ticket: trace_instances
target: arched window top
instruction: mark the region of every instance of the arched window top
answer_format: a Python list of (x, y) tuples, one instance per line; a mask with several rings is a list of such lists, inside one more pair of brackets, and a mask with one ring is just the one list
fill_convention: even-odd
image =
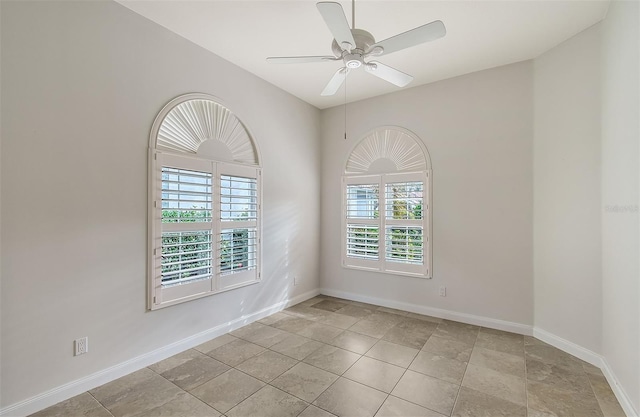
[(424, 145), (415, 134), (403, 128), (390, 126), (373, 129), (354, 148), (348, 158), (345, 169), (345, 174), (364, 174), (368, 173), (377, 174), (382, 173), (423, 171), (431, 169), (431, 163), (429, 153)]
[(259, 166), (259, 158), (256, 144), (245, 126), (234, 113), (218, 102), (216, 98), (206, 94), (195, 93), (179, 96), (168, 103), (160, 112), (156, 118), (153, 125), (149, 144), (150, 148), (178, 153), (194, 154), (203, 157), (217, 160), (230, 161), (251, 165)]

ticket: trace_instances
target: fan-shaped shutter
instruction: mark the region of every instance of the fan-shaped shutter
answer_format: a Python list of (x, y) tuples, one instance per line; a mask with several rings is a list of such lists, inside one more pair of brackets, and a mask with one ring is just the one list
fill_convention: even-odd
[(234, 161), (245, 164), (258, 165), (259, 161), (254, 141), (243, 123), (227, 108), (210, 96), (202, 94), (190, 94), (176, 98), (171, 102), (160, 112), (152, 130), (151, 147), (160, 150), (166, 150), (183, 153), (197, 153), (201, 145), (208, 140), (216, 140), (225, 145), (228, 149)]
[(351, 153), (346, 166), (345, 173), (350, 174), (367, 173), (373, 163), (377, 160), (384, 158), (390, 160), (394, 164), (397, 171), (400, 172), (423, 171), (428, 169), (428, 157), (425, 153), (420, 145), (414, 137), (406, 131), (395, 128), (381, 128), (375, 130), (363, 138), (354, 149)]

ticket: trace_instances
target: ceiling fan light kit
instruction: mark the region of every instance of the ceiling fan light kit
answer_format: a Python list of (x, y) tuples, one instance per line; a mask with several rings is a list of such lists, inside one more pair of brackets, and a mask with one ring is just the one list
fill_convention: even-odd
[(376, 43), (372, 34), (367, 31), (355, 28), (355, 0), (352, 0), (352, 24), (350, 28), (341, 4), (334, 2), (317, 2), (317, 7), (326, 24), (334, 37), (332, 44), (332, 50), (335, 56), (307, 56), (285, 57), (267, 57), (267, 63), (304, 63), (342, 61), (344, 66), (335, 73), (320, 95), (325, 96), (334, 95), (344, 82), (349, 72), (362, 67), (369, 73), (399, 87), (403, 87), (407, 85), (413, 80), (412, 76), (396, 69), (376, 61), (364, 61), (370, 57), (382, 56), (443, 37), (446, 33), (446, 29), (443, 23), (438, 20), (418, 27)]

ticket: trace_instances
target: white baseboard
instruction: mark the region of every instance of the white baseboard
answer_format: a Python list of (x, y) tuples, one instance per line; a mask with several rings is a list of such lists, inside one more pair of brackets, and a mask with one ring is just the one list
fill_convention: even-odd
[(535, 337), (551, 345), (583, 360), (601, 369), (622, 408), (628, 417), (639, 417), (638, 410), (635, 409), (629, 397), (615, 375), (613, 371), (604, 357), (592, 351), (544, 330), (539, 328), (534, 328), (534, 337)]
[(258, 320), (296, 304), (318, 295), (320, 291), (316, 289), (272, 305), (259, 311), (246, 315), (227, 323), (222, 324), (181, 340), (84, 377), (55, 388), (30, 398), (6, 407), (0, 410), (0, 416), (9, 416), (13, 417), (26, 416), (114, 380), (201, 344), (250, 323)]
[(538, 339), (568, 353), (585, 361), (599, 368), (602, 368), (602, 356), (592, 351), (572, 342), (555, 335), (537, 327), (534, 329), (533, 336)]
[(445, 319), (501, 330), (524, 335), (531, 336), (533, 332), (533, 326), (496, 319), (436, 308), (420, 305), (407, 303), (391, 300), (365, 296), (358, 294), (324, 288), (319, 291), (323, 294), (340, 298), (372, 304), (430, 316)]
[(629, 417), (640, 417), (640, 410), (635, 409), (629, 397), (624, 389), (620, 384), (618, 380), (605, 358), (602, 358), (603, 365), (601, 369), (625, 413)]

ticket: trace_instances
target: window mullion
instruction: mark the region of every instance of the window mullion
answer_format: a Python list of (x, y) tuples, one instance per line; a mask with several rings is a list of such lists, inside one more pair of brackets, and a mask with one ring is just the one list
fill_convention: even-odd
[(379, 199), (378, 205), (379, 209), (378, 212), (379, 226), (378, 239), (379, 237), (378, 246), (378, 255), (380, 263), (380, 270), (386, 270), (386, 199), (385, 191), (386, 183), (386, 175), (381, 175), (379, 181), (379, 193), (378, 191)]
[(218, 243), (221, 227), (221, 210), (220, 183), (219, 168), (217, 163), (211, 161), (211, 170), (213, 179), (211, 188), (213, 205), (212, 210), (212, 219), (211, 230), (213, 238), (212, 247), (211, 246), (212, 270), (211, 291), (215, 292), (219, 290), (219, 277), (218, 266), (220, 262), (220, 252)]

